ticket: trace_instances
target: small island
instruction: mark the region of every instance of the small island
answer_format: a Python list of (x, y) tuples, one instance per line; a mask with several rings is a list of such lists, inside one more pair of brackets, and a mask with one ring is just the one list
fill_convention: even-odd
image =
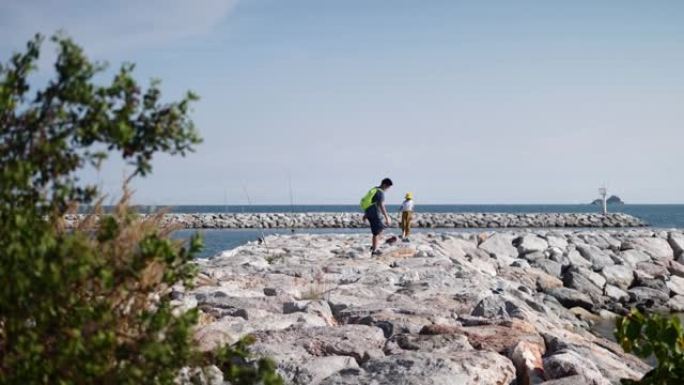
[[(619, 197), (615, 195), (612, 195), (606, 200), (607, 204), (612, 205), (624, 205), (624, 201)], [(602, 204), (602, 200), (600, 199), (596, 199), (590, 204), (595, 205), (600, 205)]]

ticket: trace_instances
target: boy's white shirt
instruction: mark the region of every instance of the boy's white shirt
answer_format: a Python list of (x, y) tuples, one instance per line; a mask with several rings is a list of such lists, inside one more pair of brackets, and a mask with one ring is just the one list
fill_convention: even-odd
[(413, 211), (414, 207), (414, 203), (413, 200), (405, 200), (402, 205), (401, 208), (401, 212), (409, 212)]

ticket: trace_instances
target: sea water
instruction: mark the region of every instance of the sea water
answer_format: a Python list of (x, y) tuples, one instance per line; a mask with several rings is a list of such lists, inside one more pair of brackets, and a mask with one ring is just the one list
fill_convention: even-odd
[[(358, 205), (182, 205), (163, 207), (172, 213), (264, 213), (275, 212), (282, 213), (305, 212), (359, 212)], [(193, 233), (199, 231), (203, 235), (205, 247), (199, 257), (210, 257), (224, 250), (233, 248), (266, 235), (291, 233), (290, 229), (232, 229), (208, 229), (204, 230), (180, 230), (173, 234), (175, 238), (187, 238)], [(597, 212), (601, 209), (593, 205), (440, 205), (428, 204), (424, 205), (416, 204), (416, 212), (486, 212), (509, 213), (578, 212), (576, 213)], [(628, 204), (609, 206), (609, 211), (622, 212), (638, 217), (654, 228), (684, 228), (684, 205), (666, 204)], [(317, 233), (367, 233), (368, 229), (311, 229), (301, 230), (296, 232)], [(138, 206), (139, 212), (147, 212), (164, 208), (160, 206)], [(388, 205), (388, 210), (391, 214), (398, 212), (398, 205)], [(416, 229), (416, 231), (442, 231), (434, 229)], [(462, 229), (454, 229), (449, 231), (465, 231)]]

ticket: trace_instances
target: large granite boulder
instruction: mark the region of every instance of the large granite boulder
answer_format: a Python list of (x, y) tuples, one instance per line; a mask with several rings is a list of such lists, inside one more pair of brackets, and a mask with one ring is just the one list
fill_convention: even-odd
[(583, 244), (579, 244), (575, 246), (582, 257), (591, 262), (593, 270), (600, 270), (607, 266), (614, 264), (613, 260), (608, 253), (601, 249), (593, 245)]
[(676, 260), (682, 257), (684, 253), (684, 233), (680, 232), (670, 232), (668, 235), (668, 241), (673, 251), (673, 255)]
[(622, 246), (628, 248), (632, 248), (643, 252), (655, 259), (672, 259), (674, 256), (674, 252), (668, 241), (664, 239), (656, 237), (635, 237), (630, 239)]
[(649, 278), (664, 279), (670, 275), (670, 274), (666, 266), (658, 264), (647, 262), (641, 262), (636, 265), (635, 272), (635, 277), (637, 280), (641, 278)]
[(620, 259), (626, 264), (634, 268), (638, 263), (645, 262), (650, 262), (652, 261), (651, 257), (647, 254), (641, 251), (633, 249), (629, 249), (627, 250), (623, 250), (619, 252), (618, 257)]
[(562, 279), (565, 287), (574, 289), (590, 296), (593, 302), (600, 303), (603, 293), (603, 289), (597, 285), (597, 283), (593, 276), (589, 275), (590, 270), (572, 266), (564, 271)]
[(523, 255), (539, 251), (539, 252), (544, 251), (548, 248), (548, 244), (546, 240), (540, 236), (533, 234), (527, 234), (514, 240), (513, 243), (517, 248), (518, 252)]
[(542, 385), (598, 385), (595, 381), (591, 379), (578, 374), (579, 375), (573, 375), (566, 377), (556, 379), (543, 382)]
[[(466, 335), (448, 332), (447, 333), (427, 334), (410, 334), (404, 333), (394, 335), (388, 339), (385, 345), (384, 350), (387, 355), (403, 353), (405, 351), (415, 351), (445, 353), (452, 353), (471, 350), (473, 349)], [(447, 330), (452, 331), (453, 327), (446, 326)]]
[(550, 259), (540, 259), (533, 262), (532, 266), (536, 267), (548, 274), (554, 277), (561, 277), (562, 268), (561, 264)]
[(684, 278), (684, 264), (681, 263), (673, 260), (669, 262), (667, 267), (670, 274), (673, 275)]
[[(570, 353), (561, 359), (554, 359), (548, 364), (555, 364), (551, 374), (547, 372), (547, 376), (551, 378), (557, 378), (575, 374), (579, 374), (600, 381), (593, 368), (598, 371), (602, 377), (610, 383), (619, 384), (622, 379), (640, 379), (651, 367), (636, 357), (624, 353), (620, 346), (613, 342), (602, 340), (593, 340), (584, 335), (565, 330), (554, 330), (544, 334), (547, 350), (547, 357), (550, 358), (556, 355)], [(581, 368), (590, 368), (589, 372), (583, 373)], [(545, 361), (545, 370), (548, 363)]]
[(591, 268), (592, 262), (582, 256), (580, 252), (576, 249), (573, 248), (568, 250), (565, 256), (568, 265), (580, 267), (586, 267)]
[(604, 293), (606, 297), (613, 301), (617, 303), (623, 303), (629, 300), (629, 294), (624, 290), (616, 286), (609, 284), (607, 284), (604, 289)]
[(514, 346), (509, 354), (509, 357), (515, 366), (517, 375), (517, 385), (526, 385), (537, 384), (543, 382), (545, 377), (542, 357), (545, 351), (544, 344), (538, 344), (527, 341), (520, 341)]
[(249, 348), (254, 355), (270, 357), (276, 361), (280, 373), (289, 382), (296, 384), (318, 383), (325, 378), (341, 370), (358, 368), (358, 364), (368, 361), (372, 358), (384, 356), (383, 347), (385, 343), (384, 335), (380, 329), (373, 327), (361, 325), (345, 325), (340, 327), (328, 328), (293, 328), (277, 331), (259, 331), (252, 334), (255, 341)]
[(544, 372), (547, 378), (552, 379), (558, 379), (571, 376), (578, 376), (588, 383), (599, 385), (610, 385), (610, 381), (605, 379), (595, 364), (588, 357), (584, 357), (578, 353), (571, 350), (561, 350), (543, 359)]
[(673, 312), (684, 312), (684, 295), (675, 295), (669, 299), (666, 305)]
[(661, 307), (669, 301), (669, 295), (667, 292), (660, 290), (642, 286), (637, 286), (627, 290), (630, 297), (630, 301), (637, 306), (641, 306), (646, 308)]
[(451, 354), (419, 352), (408, 352), (370, 360), (362, 365), (361, 370), (345, 370), (337, 373), (321, 381), (322, 385), (362, 384), (385, 385), (437, 385), (470, 384), (495, 385), (508, 384), (515, 379), (515, 368), (510, 360), (496, 353), (483, 351), (467, 351)]
[(568, 247), (568, 243), (566, 237), (561, 234), (549, 234), (545, 237), (549, 247), (554, 248), (554, 247), (560, 249), (560, 250), (564, 250)]
[(673, 295), (684, 295), (684, 278), (676, 276), (671, 276), (669, 280), (669, 281), (666, 282), (667, 287), (668, 287)]
[(494, 255), (498, 258), (504, 257), (512, 260), (518, 257), (518, 250), (514, 247), (512, 243), (514, 236), (506, 233), (494, 233), (483, 241), (478, 247), (486, 252)]
[(604, 267), (601, 273), (605, 278), (607, 283), (611, 284), (620, 288), (624, 290), (628, 289), (632, 284), (634, 280), (634, 273), (632, 269), (626, 265), (612, 265)]
[(554, 288), (547, 290), (547, 294), (548, 294), (557, 299), (561, 304), (567, 308), (580, 307), (591, 311), (594, 307), (594, 303), (592, 299), (587, 295), (577, 290), (570, 288), (564, 287), (559, 288)]

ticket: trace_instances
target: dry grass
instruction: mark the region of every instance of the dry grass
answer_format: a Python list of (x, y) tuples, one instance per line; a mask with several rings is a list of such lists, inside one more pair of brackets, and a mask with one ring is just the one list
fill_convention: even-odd
[[(170, 291), (170, 285), (164, 281), (165, 270), (172, 267), (163, 256), (144, 256), (140, 243), (152, 236), (164, 240), (180, 226), (162, 223), (165, 210), (146, 216), (140, 216), (130, 207), (131, 191), (124, 185), (122, 196), (114, 207), (111, 213), (105, 213), (102, 203), (103, 199), (98, 200), (91, 211), (80, 220), (72, 230), (66, 230), (63, 220), (59, 225), (60, 231), (71, 231), (75, 234), (85, 237), (91, 248), (99, 253), (98, 257), (102, 264), (102, 271), (111, 271), (111, 277), (103, 277), (84, 282), (82, 287), (73, 289), (81, 291), (82, 295), (93, 300), (107, 298), (116, 317), (116, 335), (123, 340), (133, 341), (143, 336), (144, 331), (140, 329), (140, 321), (136, 318), (145, 311), (155, 308), (159, 303), (159, 299)], [(115, 237), (98, 237), (107, 217), (112, 218), (116, 225)], [(171, 250), (176, 253), (182, 246), (182, 241), (171, 241)], [(172, 259), (174, 264), (181, 263), (176, 259)], [(77, 207), (72, 207), (74, 213)]]
[(324, 273), (321, 271), (319, 271), (315, 274), (314, 274), (309, 284), (307, 289), (300, 294), (299, 299), (302, 300), (318, 300), (325, 299), (327, 300), (326, 296), (330, 297), (329, 296), (330, 290), (327, 283), (324, 278)]

